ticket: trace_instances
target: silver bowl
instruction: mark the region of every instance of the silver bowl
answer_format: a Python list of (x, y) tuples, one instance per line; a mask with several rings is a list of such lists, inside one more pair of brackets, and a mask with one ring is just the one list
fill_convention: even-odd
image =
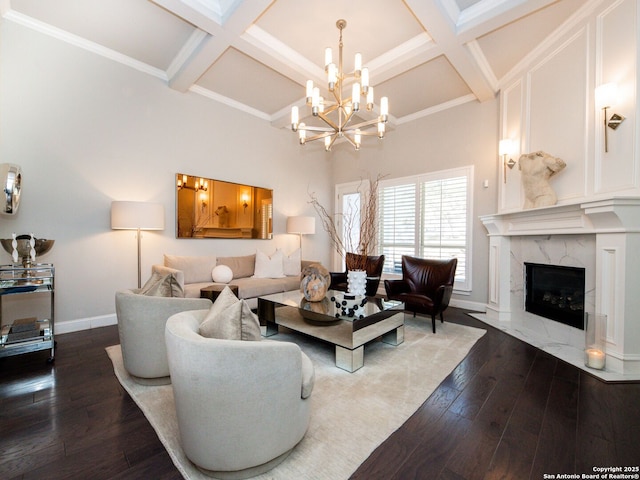
[[(22, 259), (29, 258), (30, 254), (30, 235), (20, 235), (16, 237), (18, 254)], [(52, 247), (54, 243), (54, 240), (42, 239), (36, 239), (34, 248), (37, 257), (48, 252)], [(11, 255), (13, 254), (12, 238), (7, 239), (0, 239), (0, 242), (5, 251)]]

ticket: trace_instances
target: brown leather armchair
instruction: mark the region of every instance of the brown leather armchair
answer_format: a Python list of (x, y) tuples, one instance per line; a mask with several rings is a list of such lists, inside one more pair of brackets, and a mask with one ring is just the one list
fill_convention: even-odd
[[(379, 256), (367, 256), (366, 263), (367, 280), (366, 281), (366, 296), (375, 296), (377, 291), (382, 273), (385, 258), (384, 254)], [(347, 271), (344, 272), (330, 272), (331, 280), (330, 289), (347, 292)], [(350, 253), (346, 253), (346, 264), (353, 264), (350, 260), (356, 257), (361, 258), (361, 255)]]
[(435, 316), (439, 315), (443, 323), (443, 312), (448, 306), (452, 293), (457, 262), (456, 258), (445, 260), (424, 259), (408, 256), (402, 256), (402, 266), (403, 278), (399, 280), (385, 280), (384, 284), (388, 299), (403, 301), (406, 309), (415, 313), (423, 313), (431, 316), (433, 329), (433, 333), (436, 333), (436, 323)]

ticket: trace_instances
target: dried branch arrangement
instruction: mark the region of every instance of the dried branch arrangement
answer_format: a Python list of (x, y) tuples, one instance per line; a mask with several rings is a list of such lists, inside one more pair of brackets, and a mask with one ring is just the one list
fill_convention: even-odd
[[(378, 218), (377, 214), (378, 204), (378, 188), (379, 182), (384, 176), (378, 175), (375, 181), (369, 181), (369, 189), (363, 188), (367, 185), (362, 181), (357, 190), (361, 193), (362, 202), (360, 206), (360, 215), (355, 215), (351, 212), (333, 215), (328, 212), (325, 207), (321, 205), (314, 193), (310, 194), (310, 201), (320, 218), (323, 228), (328, 234), (333, 247), (345, 261), (347, 270), (366, 270), (367, 256), (374, 255), (378, 240)], [(343, 225), (344, 236), (340, 234), (339, 225)], [(345, 255), (350, 252), (357, 255)]]

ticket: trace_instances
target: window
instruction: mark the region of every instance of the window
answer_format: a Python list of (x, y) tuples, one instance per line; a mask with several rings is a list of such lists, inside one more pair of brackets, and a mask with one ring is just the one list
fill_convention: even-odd
[(454, 289), (461, 291), (471, 291), (470, 257), (471, 249), (472, 192), (473, 166), (379, 182), (379, 192), (380, 238), (378, 251), (386, 256), (384, 272), (391, 274), (401, 274), (401, 255), (443, 259), (456, 257), (458, 261)]

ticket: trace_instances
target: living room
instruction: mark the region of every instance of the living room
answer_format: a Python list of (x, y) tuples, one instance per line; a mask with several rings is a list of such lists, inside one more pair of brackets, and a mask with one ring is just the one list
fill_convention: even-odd
[[(398, 178), (470, 165), (474, 166), (471, 290), (453, 295), (452, 305), (483, 312), (489, 304), (498, 314), (509, 308), (492, 297), (490, 239), (480, 217), (523, 210), (518, 168), (505, 169), (498, 148), (500, 139), (516, 138), (522, 144), (518, 154), (542, 149), (567, 161), (567, 168), (552, 181), (560, 206), (615, 196), (639, 196), (640, 188), (637, 145), (637, 7), (633, 1), (537, 2), (538, 8), (519, 6), (520, 2), (502, 2), (515, 18), (558, 8), (571, 11), (545, 39), (494, 78), (494, 95), (479, 101), (466, 94), (426, 110), (428, 114), (391, 125), (382, 141), (367, 137), (358, 152), (347, 144), (336, 145), (329, 154), (318, 144), (301, 145), (289, 128), (274, 128), (270, 117), (261, 117), (187, 89), (173, 88), (152, 69), (136, 68), (106, 52), (92, 50), (77, 38), (29, 20), (29, 2), (3, 2), (0, 29), (0, 149), (1, 161), (20, 165), (25, 179), (19, 214), (0, 218), (0, 238), (11, 238), (12, 232), (56, 240), (53, 249), (40, 259), (56, 266), (56, 333), (61, 335), (115, 324), (114, 291), (135, 286), (137, 270), (135, 233), (111, 230), (109, 216), (112, 200), (148, 201), (164, 204), (165, 230), (142, 233), (142, 282), (165, 254), (227, 256), (297, 249), (299, 237), (286, 233), (286, 218), (295, 215), (315, 215), (308, 199), (313, 192), (324, 205), (334, 205), (334, 186), (380, 175)], [(274, 189), (273, 240), (177, 239), (175, 229), (175, 176), (177, 172)], [(626, 95), (611, 111), (627, 117), (617, 130), (608, 129), (608, 152), (604, 152), (601, 111), (595, 107), (594, 90), (599, 84), (616, 80)], [(327, 234), (319, 227), (314, 235), (304, 236), (304, 257), (331, 266), (334, 258)], [(637, 327), (622, 326), (634, 333), (622, 341), (619, 357), (637, 361)], [(343, 34), (347, 56), (360, 46), (350, 36), (351, 22)], [(334, 47), (338, 35), (333, 23), (341, 14), (333, 12), (326, 29)], [(636, 310), (638, 301), (627, 290), (625, 312)], [(629, 269), (626, 286), (634, 284), (640, 270)], [(405, 2), (420, 16), (420, 2)], [(294, 88), (302, 98), (303, 85), (292, 82)], [(313, 44), (320, 57), (326, 44)], [(456, 2), (432, 2), (441, 9)], [(509, 32), (517, 44), (519, 32)], [(271, 2), (259, 2), (265, 11)], [(391, 115), (394, 99), (389, 93)], [(4, 306), (20, 310), (20, 304)]]

